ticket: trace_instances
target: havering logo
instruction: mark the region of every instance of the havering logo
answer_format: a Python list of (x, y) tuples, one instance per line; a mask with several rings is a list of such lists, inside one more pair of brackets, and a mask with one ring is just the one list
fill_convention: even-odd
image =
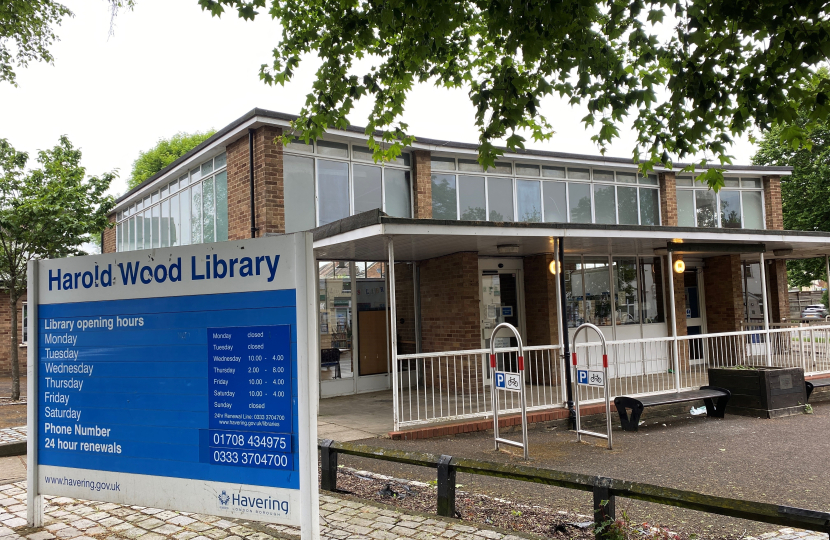
[(227, 506), (228, 503), (230, 499), (225, 490), (224, 489), (218, 497), (219, 501), (222, 506)]

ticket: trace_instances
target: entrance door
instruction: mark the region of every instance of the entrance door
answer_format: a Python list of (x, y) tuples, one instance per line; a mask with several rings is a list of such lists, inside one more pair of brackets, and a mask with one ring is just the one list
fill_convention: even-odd
[[(697, 269), (691, 268), (684, 271), (684, 279), (687, 334), (689, 336), (702, 334), (704, 325), (702, 309), (702, 297), (700, 283), (700, 275)], [(704, 360), (703, 341), (698, 339), (690, 341), (691, 364), (701, 364)]]
[[(489, 349), (491, 340), (495, 340), (495, 347), (516, 347), (518, 343), (510, 330), (503, 329), (493, 336), (493, 329), (502, 322), (507, 322), (516, 327), (524, 339), (524, 308), (522, 268), (524, 262), (520, 259), (479, 259), (480, 281), (480, 326), (482, 347)], [(498, 365), (498, 369), (516, 370), (518, 366)], [(482, 372), (488, 373), (486, 364)]]

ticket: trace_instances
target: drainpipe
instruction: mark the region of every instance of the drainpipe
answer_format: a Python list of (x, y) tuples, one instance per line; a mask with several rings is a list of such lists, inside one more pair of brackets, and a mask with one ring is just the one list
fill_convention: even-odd
[(563, 315), (562, 320), (562, 334), (563, 352), (565, 360), (566, 395), (567, 405), (569, 411), (570, 429), (576, 429), (576, 415), (574, 407), (572, 383), (570, 360), (570, 356), (569, 339), (567, 321), (567, 304), (565, 296), (564, 261), (564, 237), (560, 237), (558, 243), (559, 261), (561, 265), (559, 272), (560, 290), (562, 294), (560, 296), (560, 309)]
[(255, 193), (254, 174), (254, 135), (255, 131), (253, 128), (249, 128), (248, 132), (249, 138), (249, 168), (250, 190), (250, 196), (251, 238), (255, 238), (257, 229), (256, 226), (255, 205), (255, 201), (254, 197)]

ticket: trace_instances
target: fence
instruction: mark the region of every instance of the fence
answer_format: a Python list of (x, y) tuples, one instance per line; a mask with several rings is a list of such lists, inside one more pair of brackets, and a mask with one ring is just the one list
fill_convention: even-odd
[[(673, 356), (674, 339), (670, 337), (607, 342), (609, 354), (609, 386), (612, 398), (621, 395), (633, 396), (668, 392), (708, 385), (708, 368), (753, 365), (784, 367), (802, 367), (806, 375), (830, 373), (830, 324), (804, 326), (771, 328), (767, 334), (763, 329), (677, 337), (677, 360)], [(485, 418), (493, 414), (489, 395), (490, 373), (487, 358), (488, 350), (477, 350), (404, 355), (397, 356), (398, 369), (393, 375), (394, 426), (396, 430), (408, 426), (463, 419)], [(559, 346), (525, 347), (525, 357), (528, 411), (564, 407), (566, 393), (563, 361)], [(574, 344), (581, 365), (601, 370), (602, 360), (599, 342)], [(517, 349), (501, 349), (497, 368), (515, 371)], [(579, 386), (581, 403), (597, 402), (604, 399), (601, 388)], [(506, 413), (519, 412), (518, 395), (507, 391), (500, 398), (507, 408)]]
[(615, 496), (779, 525), (789, 526), (828, 533), (830, 529), (830, 513), (765, 503), (722, 497), (642, 483), (527, 466), (458, 458), (450, 456), (388, 449), (348, 443), (338, 443), (327, 439), (320, 442), (321, 458), (321, 489), (329, 491), (337, 491), (338, 454), (342, 454), (433, 468), (437, 469), (437, 513), (442, 516), (455, 517), (456, 472), (460, 472), (536, 483), (593, 492), (595, 534), (599, 539), (603, 534), (604, 526), (615, 519)]

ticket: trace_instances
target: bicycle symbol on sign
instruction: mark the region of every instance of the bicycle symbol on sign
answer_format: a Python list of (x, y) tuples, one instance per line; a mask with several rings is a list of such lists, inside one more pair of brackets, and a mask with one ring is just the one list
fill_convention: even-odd
[(592, 383), (603, 384), (603, 381), (602, 374), (598, 372), (594, 372), (591, 374), (590, 381)]

